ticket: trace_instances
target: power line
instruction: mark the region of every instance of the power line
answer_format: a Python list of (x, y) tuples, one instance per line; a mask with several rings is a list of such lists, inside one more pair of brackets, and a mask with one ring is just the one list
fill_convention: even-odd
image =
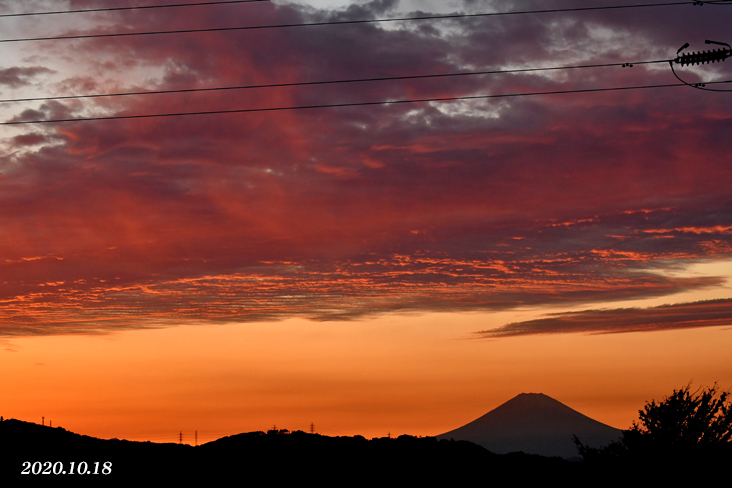
[[(647, 85), (624, 87), (600, 88), (518, 93), (453, 97), (445, 97), (367, 102), (355, 102), (335, 104), (326, 104), (280, 107), (259, 108), (251, 109), (238, 109), (192, 112), (110, 116), (64, 119), (41, 120), (2, 122), (0, 125), (46, 124), (53, 123), (98, 121), (105, 120), (136, 119), (166, 117), (224, 114), (284, 111), (329, 108), (384, 105), (427, 102), (437, 102), (486, 99), (513, 98), (528, 96), (551, 95), (579, 93), (589, 93), (673, 87), (686, 86), (683, 82), (673, 84)], [(707, 82), (707, 85), (713, 84), (732, 83), (732, 79), (723, 81)]]
[(671, 2), (593, 7), (582, 7), (558, 9), (552, 9), (525, 11), (515, 11), (484, 13), (432, 15), (427, 16), (352, 20), (330, 21), (303, 23), (280, 24), (194, 29), (186, 29), (167, 31), (155, 31), (97, 34), (73, 35), (66, 36), (46, 37), (2, 39), (0, 43), (58, 40), (122, 37), (150, 35), (176, 34), (210, 32), (239, 31), (245, 30), (302, 27), (334, 25), (362, 24), (404, 21), (434, 20), (447, 19), (489, 17), (515, 15), (550, 13), (592, 11), (618, 9), (641, 8), (685, 5), (700, 5), (698, 1), (680, 1), (678, 2)]
[(611, 63), (554, 67), (528, 68), (504, 70), (478, 71), (450, 73), (415, 75), (332, 80), (263, 84), (202, 88), (180, 89), (112, 93), (106, 94), (93, 94), (11, 99), (0, 99), (0, 103), (26, 102), (111, 97), (184, 93), (269, 88), (355, 83), (439, 78), (496, 74), (526, 73), (559, 70), (608, 67), (661, 63), (668, 63), (669, 59), (664, 60), (642, 61), (630, 63)]
[(20, 13), (0, 14), (0, 18), (32, 16), (87, 13), (96, 12), (121, 11), (169, 8), (216, 5), (227, 4), (236, 4), (262, 2), (269, 2), (272, 0), (222, 0), (220, 1), (214, 1), (191, 3), (168, 4), (140, 6), (124, 7), (99, 8), (71, 10), (38, 12)]
[[(57, 11), (34, 12), (20, 13), (0, 14), (0, 18), (13, 17), (36, 16), (66, 14), (72, 14), (98, 12), (138, 10), (200, 6), (235, 4), (265, 2), (271, 2), (271, 0), (222, 0), (218, 1), (214, 1), (190, 3), (152, 5), (124, 7), (98, 8)], [(722, 5), (732, 5), (731, 0), (720, 0), (718, 1), (704, 1), (696, 2), (699, 4)]]

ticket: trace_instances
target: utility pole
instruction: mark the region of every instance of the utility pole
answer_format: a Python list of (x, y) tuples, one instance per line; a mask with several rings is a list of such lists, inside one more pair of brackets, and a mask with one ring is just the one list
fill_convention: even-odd
[(45, 417), (42, 416), (42, 426), (45, 426)]
[(197, 431), (196, 429), (194, 436), (195, 434), (195, 438), (194, 445), (197, 446)]
[(180, 431), (179, 434), (179, 444), (182, 444), (183, 434), (182, 436), (182, 431)]
[(310, 433), (313, 434), (314, 434), (314, 424), (315, 423), (311, 422), (310, 427)]

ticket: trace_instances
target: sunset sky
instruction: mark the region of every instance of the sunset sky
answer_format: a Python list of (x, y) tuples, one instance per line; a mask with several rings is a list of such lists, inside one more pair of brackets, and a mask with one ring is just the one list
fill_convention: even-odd
[[(542, 392), (610, 426), (628, 428), (645, 402), (688, 384), (732, 386), (732, 94), (680, 85), (668, 62), (686, 42), (688, 52), (712, 49), (704, 40), (732, 43), (732, 5), (709, 4), (533, 13), (529, 11), (641, 4), (630, 0), (373, 0), (277, 1), (0, 18), (0, 123), (114, 117), (638, 87), (621, 90), (255, 112), (0, 125), (0, 416), (61, 426), (88, 435), (171, 442), (198, 434), (199, 443), (239, 432), (280, 428), (314, 430), (324, 435), (436, 435), (469, 422), (521, 392)], [(514, 15), (55, 40), (5, 41), (29, 38), (291, 24), (522, 10)], [(18, 99), (577, 66), (608, 66), (479, 75), (126, 96), (10, 101)], [(179, 3), (160, 0), (0, 0), (0, 14)], [(716, 90), (732, 90), (732, 70), (732, 60), (699, 67), (674, 66), (680, 78)]]

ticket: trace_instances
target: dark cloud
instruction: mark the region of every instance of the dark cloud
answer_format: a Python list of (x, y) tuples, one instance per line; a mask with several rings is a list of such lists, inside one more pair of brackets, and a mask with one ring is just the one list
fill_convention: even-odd
[[(17, 147), (20, 146), (31, 146), (44, 144), (49, 143), (55, 138), (39, 133), (29, 133), (24, 135), (15, 136), (13, 139), (13, 145)], [(32, 116), (38, 116), (41, 114), (32, 114)]]
[(9, 122), (21, 122), (39, 120), (59, 120), (68, 119), (74, 116), (74, 109), (67, 104), (56, 101), (49, 101), (44, 103), (37, 109), (28, 109), (24, 110), (18, 115), (10, 119)]
[(561, 333), (610, 333), (643, 332), (732, 325), (732, 299), (721, 299), (669, 305), (642, 309), (637, 308), (602, 310), (589, 310), (578, 312), (569, 312), (553, 314), (545, 318), (508, 324), (498, 328), (479, 332), (480, 336), (487, 338), (497, 338), (527, 335)]
[(22, 86), (31, 84), (34, 77), (41, 75), (54, 73), (53, 70), (40, 66), (35, 66), (31, 67), (15, 67), (0, 69), (0, 85), (5, 85), (12, 88), (17, 88)]

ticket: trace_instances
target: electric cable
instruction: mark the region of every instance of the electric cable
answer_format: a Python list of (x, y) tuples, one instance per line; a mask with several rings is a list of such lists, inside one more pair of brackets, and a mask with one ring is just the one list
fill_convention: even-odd
[(261, 29), (304, 27), (336, 25), (345, 25), (379, 23), (406, 21), (433, 20), (488, 17), (531, 14), (594, 11), (671, 6), (690, 5), (700, 5), (695, 1), (670, 2), (592, 7), (582, 7), (525, 11), (514, 11), (483, 13), (430, 15), (426, 16), (372, 19), (329, 21), (302, 23), (280, 24), (210, 28), (192, 29), (184, 29), (165, 31), (126, 32), (102, 34), (85, 34), (49, 37), (20, 38), (8, 39), (0, 39), (0, 43), (60, 40), (124, 37), (137, 36), (211, 32), (239, 31)]
[(100, 94), (73, 95), (44, 97), (9, 99), (0, 99), (0, 103), (8, 103), (78, 99), (148, 95), (236, 90), (287, 87), (355, 83), (440, 78), (497, 74), (505, 74), (539, 72), (546, 71), (609, 67), (623, 67), (646, 64), (665, 63), (670, 60), (662, 60), (642, 61), (631, 63), (613, 63), (535, 68), (526, 68), (503, 70), (479, 71), (448, 73), (416, 75), (330, 80), (265, 84), (199, 88), (127, 92)]
[[(13, 17), (36, 16), (66, 14), (73, 14), (97, 12), (138, 10), (199, 6), (234, 4), (265, 2), (271, 2), (271, 0), (220, 0), (218, 1), (211, 1), (191, 3), (148, 5), (124, 7), (115, 7), (52, 11), (30, 12), (25, 12), (5, 14), (0, 14), (0, 18)], [(713, 0), (711, 1), (702, 1), (692, 2), (696, 5), (701, 5), (705, 4), (714, 5), (732, 5), (732, 0)]]
[(124, 7), (116, 7), (98, 8), (56, 11), (37, 12), (21, 13), (0, 14), (0, 18), (37, 16), (67, 14), (73, 14), (97, 12), (121, 11), (170, 8), (230, 4), (256, 3), (259, 2), (269, 2), (272, 0), (221, 0), (219, 1), (212, 1), (192, 3), (167, 4)]
[[(0, 122), (1, 125), (51, 124), (56, 123), (132, 119), (188, 116), (264, 112), (288, 111), (314, 109), (385, 105), (427, 102), (437, 102), (486, 99), (513, 98), (528, 96), (532, 96), (620, 91), (640, 89), (650, 89), (685, 86), (685, 82), (674, 84), (644, 85), (638, 86), (565, 90), (487, 95), (480, 95), (456, 97), (441, 97), (417, 99), (377, 101), (371, 102), (355, 102), (332, 104), (325, 104), (245, 109), (235, 109), (193, 112), (129, 115), (86, 117), (66, 119), (37, 120), (23, 121)], [(707, 82), (706, 84), (713, 84), (732, 83), (732, 80)]]

